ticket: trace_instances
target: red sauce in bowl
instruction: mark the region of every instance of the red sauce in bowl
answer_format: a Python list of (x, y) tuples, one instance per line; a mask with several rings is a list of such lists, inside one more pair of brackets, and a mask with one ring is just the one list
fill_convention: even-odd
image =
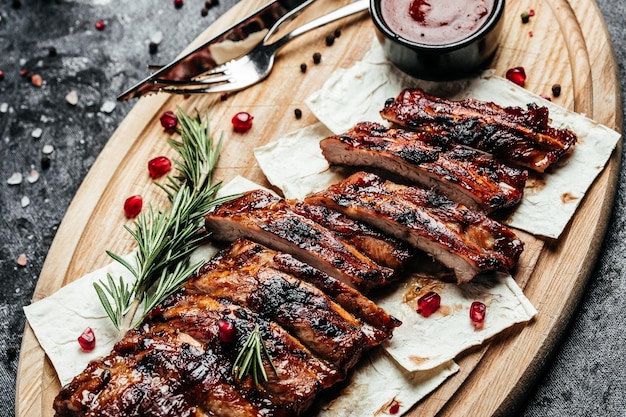
[(454, 43), (465, 39), (482, 27), (488, 19), (494, 5), (494, 0), (381, 0), (381, 11), (382, 17), (390, 29), (402, 38), (417, 43), (433, 45), (444, 45)]

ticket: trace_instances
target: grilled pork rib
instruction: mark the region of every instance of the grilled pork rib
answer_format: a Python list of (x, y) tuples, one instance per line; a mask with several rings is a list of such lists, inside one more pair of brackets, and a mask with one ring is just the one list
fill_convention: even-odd
[(228, 201), (209, 213), (205, 217), (205, 225), (214, 240), (233, 241), (240, 237), (244, 237), (274, 249), (289, 253), (303, 261), (339, 279), (364, 291), (386, 284), (395, 278), (395, 270), (381, 266), (323, 226), (291, 210), (287, 202), (263, 190), (254, 190), (246, 193), (239, 198)]
[(526, 171), (501, 164), (482, 152), (456, 144), (447, 137), (427, 132), (419, 132), (388, 128), (378, 123), (362, 122), (343, 134), (332, 136), (321, 141), (320, 145), (324, 156), (331, 164), (379, 168), (398, 175), (413, 183), (429, 188), (435, 186), (440, 192), (453, 200), (469, 207), (489, 212), (514, 206), (521, 200), (526, 180), (528, 175)]
[(189, 285), (217, 299), (225, 299), (250, 309), (266, 319), (274, 321), (290, 332), (315, 354), (331, 363), (338, 370), (345, 371), (356, 363), (365, 345), (365, 335), (361, 330), (361, 325), (356, 318), (335, 303), (316, 287), (301, 280), (264, 264), (263, 257), (267, 249), (260, 245), (246, 240), (237, 240), (202, 267), (196, 276), (190, 280)]
[(455, 101), (429, 95), (418, 89), (406, 89), (400, 93), (396, 99), (387, 103), (381, 112), (383, 118), (403, 126), (448, 136), (459, 143), (479, 149), (492, 154), (495, 158), (541, 172), (571, 152), (577, 140), (576, 134), (569, 130), (550, 127), (548, 109), (532, 103), (527, 105), (527, 110), (517, 107), (502, 107), (493, 103), (470, 99)]
[(309, 205), (301, 201), (288, 201), (290, 209), (299, 214), (312, 220), (334, 232), (340, 239), (353, 246), (380, 265), (399, 271), (403, 270), (412, 257), (410, 247), (404, 242), (383, 233), (362, 222), (357, 221), (346, 216), (341, 213), (322, 206)]
[(342, 212), (349, 216), (368, 223), (397, 237), (405, 240), (413, 246), (426, 252), (454, 271), (459, 283), (470, 281), (473, 277), (482, 272), (496, 270), (510, 270), (515, 266), (523, 248), (523, 244), (511, 230), (481, 213), (469, 209), (433, 192), (417, 187), (404, 186), (385, 181), (373, 174), (359, 172), (332, 186), (305, 199), (307, 203), (323, 205)]
[[(121, 415), (166, 416), (226, 416), (230, 417), (289, 416), (296, 415), (308, 408), (315, 397), (321, 390), (337, 382), (342, 377), (325, 362), (315, 357), (296, 339), (279, 326), (244, 308), (221, 303), (206, 295), (183, 290), (172, 297), (151, 315), (139, 329), (130, 331), (116, 346), (109, 356), (92, 362), (86, 369), (61, 391), (53, 403), (57, 417)], [(248, 376), (238, 383), (230, 373), (235, 359), (254, 326), (258, 325), (278, 375), (274, 374), (269, 364), (263, 359), (269, 380), (259, 389)], [(220, 318), (233, 322), (237, 331), (235, 340), (229, 343), (220, 341), (217, 322)]]

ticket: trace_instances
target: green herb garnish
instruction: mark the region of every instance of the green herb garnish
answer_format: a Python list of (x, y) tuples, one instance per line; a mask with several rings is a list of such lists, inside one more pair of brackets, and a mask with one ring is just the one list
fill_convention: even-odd
[[(134, 230), (124, 226), (137, 242), (136, 266), (132, 265), (120, 256), (107, 251), (108, 255), (128, 269), (137, 280), (131, 285), (126, 284), (120, 279), (118, 283), (109, 274), (106, 282), (94, 283), (95, 290), (109, 318), (120, 332), (136, 327), (152, 309), (180, 288), (201, 264), (189, 265), (190, 254), (201, 245), (207, 234), (202, 229), (204, 215), (214, 206), (233, 197), (214, 198), (222, 183), (211, 185), (211, 174), (215, 167), (222, 144), (222, 137), (215, 146), (210, 132), (208, 113), (203, 123), (199, 115), (193, 118), (180, 109), (177, 113), (180, 125), (180, 141), (171, 138), (167, 141), (180, 155), (181, 161), (174, 161), (176, 175), (167, 177), (165, 185), (156, 184), (166, 192), (171, 206), (169, 210), (156, 210), (151, 206), (134, 221)], [(135, 318), (141, 304), (144, 313)]]
[(256, 324), (238, 355), (233, 365), (232, 372), (237, 383), (250, 374), (257, 387), (259, 384), (259, 374), (265, 382), (268, 380), (267, 374), (263, 365), (263, 355), (267, 358), (275, 374), (278, 375), (278, 372), (273, 363), (262, 338), (258, 325)]

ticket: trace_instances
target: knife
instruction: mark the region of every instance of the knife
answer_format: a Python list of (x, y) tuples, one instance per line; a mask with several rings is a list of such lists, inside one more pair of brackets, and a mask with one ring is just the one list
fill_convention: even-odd
[(293, 19), (315, 0), (273, 0), (233, 25), (220, 34), (207, 41), (191, 52), (160, 68), (149, 76), (124, 92), (117, 97), (118, 102), (140, 97), (147, 93), (158, 91), (168, 85), (159, 83), (157, 79), (176, 80), (188, 80), (201, 74), (227, 61), (238, 57), (246, 53), (263, 40), (271, 28), (278, 27), (277, 23)]

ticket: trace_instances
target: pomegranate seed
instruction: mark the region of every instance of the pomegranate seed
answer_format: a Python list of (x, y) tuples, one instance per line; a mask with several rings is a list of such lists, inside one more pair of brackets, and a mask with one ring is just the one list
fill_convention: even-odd
[(233, 116), (231, 121), (235, 131), (239, 133), (243, 133), (249, 130), (252, 126), (253, 116), (246, 112), (240, 112)]
[(441, 299), (439, 294), (433, 291), (431, 291), (426, 294), (418, 299), (418, 306), (417, 313), (421, 314), (424, 317), (428, 317), (438, 310), (441, 303)]
[(236, 332), (236, 328), (232, 322), (225, 319), (221, 319), (217, 321), (219, 332), (219, 337), (222, 342), (228, 343), (232, 342), (235, 338)]
[(394, 415), (398, 413), (400, 409), (400, 404), (398, 401), (394, 400), (393, 400), (388, 410), (389, 414)]
[(535, 17), (535, 11), (534, 9), (530, 9), (529, 12), (529, 16), (533, 17), (534, 15)]
[(471, 304), (469, 313), (472, 323), (477, 330), (483, 328), (486, 314), (486, 305), (479, 301), (475, 301)]
[(143, 203), (141, 195), (135, 195), (126, 199), (124, 203), (124, 211), (127, 218), (133, 218), (137, 216), (141, 212), (142, 208), (142, 203)]
[(160, 156), (150, 160), (148, 163), (148, 169), (150, 177), (154, 179), (158, 178), (168, 173), (171, 169), (172, 164), (169, 158), (164, 156)]
[(162, 114), (160, 118), (160, 122), (162, 126), (165, 130), (170, 130), (174, 129), (177, 125), (178, 123), (178, 119), (176, 115), (171, 111), (167, 111)]
[(177, 8), (181, 8), (183, 6), (184, 2), (183, 0), (174, 0), (174, 6)]
[(100, 31), (104, 30), (106, 27), (106, 25), (104, 21), (102, 20), (98, 20), (95, 24), (95, 28)]
[(522, 87), (525, 87), (526, 75), (525, 71), (523, 67), (515, 67), (510, 69), (506, 72), (506, 78), (510, 81)]
[(96, 343), (96, 339), (93, 330), (88, 326), (77, 339), (80, 346), (83, 351), (86, 352), (92, 351), (95, 347)]

